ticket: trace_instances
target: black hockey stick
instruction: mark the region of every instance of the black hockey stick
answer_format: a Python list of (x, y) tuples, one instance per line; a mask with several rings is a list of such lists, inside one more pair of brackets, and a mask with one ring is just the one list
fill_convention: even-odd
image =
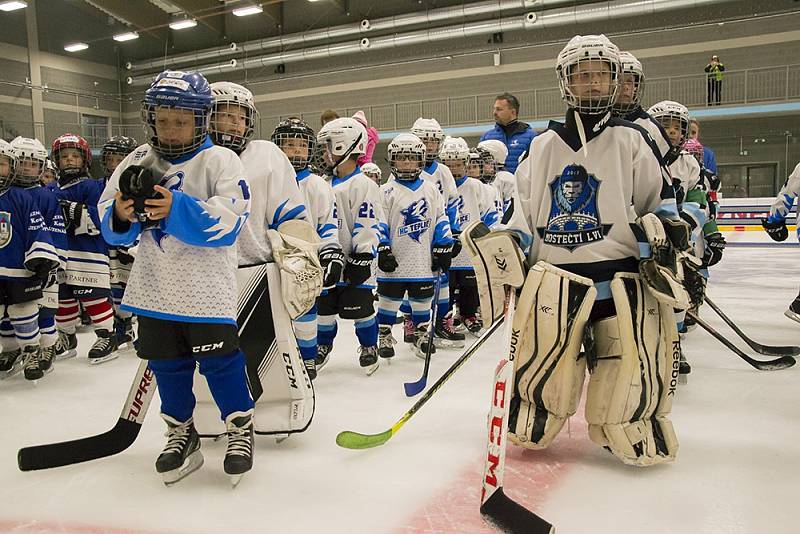
[(773, 360), (764, 361), (755, 359), (743, 352), (725, 337), (691, 311), (687, 311), (687, 315), (691, 317), (705, 330), (733, 352), (753, 367), (759, 370), (769, 371), (785, 369), (794, 366), (796, 361), (792, 356), (786, 355)]
[(140, 364), (118, 421), (112, 429), (102, 434), (70, 441), (21, 448), (18, 453), (18, 466), (21, 471), (29, 471), (53, 468), (89, 461), (114, 455), (123, 451), (133, 444), (138, 435), (156, 388), (155, 376), (144, 359)]
[(429, 372), (435, 327), (437, 319), (438, 303), (441, 285), (441, 271), (437, 269), (434, 287), (433, 303), (431, 317), (428, 330), (428, 343), (426, 349), (424, 368), (421, 378), (415, 382), (408, 382), (404, 383), (404, 389), (407, 397), (412, 397), (418, 394), (425, 389)]
[(737, 335), (751, 347), (755, 351), (762, 355), (775, 356), (795, 356), (800, 355), (800, 346), (772, 346), (759, 343), (750, 338), (706, 295), (705, 300), (709, 305)]

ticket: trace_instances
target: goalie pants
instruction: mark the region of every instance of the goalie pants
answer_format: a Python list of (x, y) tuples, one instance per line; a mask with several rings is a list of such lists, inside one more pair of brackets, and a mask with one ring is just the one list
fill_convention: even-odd
[(456, 303), (459, 308), (459, 312), (462, 318), (474, 317), (478, 311), (479, 303), (479, 298), (476, 275), (473, 269), (450, 269), (449, 277), (451, 300), (451, 306)]
[(371, 288), (357, 286), (342, 285), (323, 291), (318, 300), (318, 345), (332, 345), (338, 331), (337, 315), (343, 319), (350, 319), (354, 321), (355, 330), (361, 346), (369, 347), (377, 345), (378, 331), (378, 325), (375, 317), (374, 298)]
[(412, 322), (416, 325), (430, 322), (432, 300), (434, 292), (434, 281), (390, 281), (378, 281), (378, 294), (379, 300), (377, 317), (379, 325), (387, 325), (391, 326), (395, 324), (397, 313), (403, 302), (403, 298), (407, 293)]
[(231, 413), (250, 410), (255, 406), (249, 390), (245, 369), (245, 354), (239, 349), (237, 327), (231, 324), (178, 322), (141, 316), (139, 320), (139, 334), (140, 344), (137, 352), (140, 358), (149, 360), (149, 365), (155, 375), (161, 401), (161, 412), (183, 422), (192, 417), (196, 402), (193, 390), (195, 367), (204, 376), (223, 420)]

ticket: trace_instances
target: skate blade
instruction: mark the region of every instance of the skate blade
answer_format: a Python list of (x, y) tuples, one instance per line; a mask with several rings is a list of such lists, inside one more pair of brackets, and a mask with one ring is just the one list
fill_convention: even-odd
[(65, 360), (73, 358), (77, 356), (77, 350), (73, 349), (69, 350), (55, 356), (55, 360), (58, 361)]
[(118, 358), (120, 354), (116, 351), (106, 356), (98, 358), (91, 358), (88, 360), (91, 365), (96, 365), (110, 361)]
[(236, 488), (242, 479), (243, 478), (243, 474), (239, 474), (235, 475), (229, 475), (231, 486), (232, 489)]
[(204, 458), (199, 449), (188, 456), (180, 468), (167, 472), (161, 473), (164, 484), (168, 487), (173, 485), (200, 468), (204, 462)]
[(19, 365), (15, 364), (10, 370), (4, 372), (0, 372), (0, 380), (4, 380), (10, 378), (19, 373), (23, 370), (24, 367), (21, 362)]
[(379, 361), (374, 364), (367, 366), (361, 368), (365, 371), (365, 372), (367, 376), (370, 376), (376, 372), (380, 365), (380, 361)]
[(784, 315), (788, 318), (800, 323), (800, 314), (798, 314), (794, 312), (789, 309), (787, 309), (784, 313)]
[(46, 376), (53, 371), (53, 367), (52, 366), (46, 370), (42, 370), (43, 375), (35, 378), (28, 378), (26, 375), (25, 379), (30, 382), (36, 385), (37, 381), (40, 380)]
[(318, 373), (328, 362), (330, 358), (329, 356), (328, 358), (324, 359), (321, 363), (317, 364), (316, 365), (316, 369)]
[(278, 434), (276, 435), (275, 436), (275, 440), (276, 444), (282, 443), (284, 441), (288, 439), (290, 435), (288, 434)]
[(688, 374), (679, 374), (678, 380), (678, 384), (683, 385), (689, 384), (688, 383)]

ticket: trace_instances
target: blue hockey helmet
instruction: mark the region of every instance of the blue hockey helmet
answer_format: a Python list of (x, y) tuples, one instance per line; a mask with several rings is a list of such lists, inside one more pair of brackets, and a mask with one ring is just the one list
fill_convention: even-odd
[[(148, 142), (159, 154), (168, 159), (174, 159), (195, 151), (205, 140), (208, 134), (210, 117), (214, 99), (209, 83), (201, 73), (166, 70), (158, 75), (148, 90), (142, 103), (142, 117)], [(190, 140), (178, 142), (171, 139), (159, 139), (158, 131), (156, 127), (156, 115), (158, 110), (167, 108), (192, 111), (194, 118), (194, 129)]]

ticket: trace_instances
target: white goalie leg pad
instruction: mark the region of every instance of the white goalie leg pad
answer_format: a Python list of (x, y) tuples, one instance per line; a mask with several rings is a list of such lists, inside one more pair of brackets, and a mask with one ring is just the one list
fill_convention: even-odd
[(508, 285), (515, 288), (521, 287), (525, 280), (526, 272), (523, 253), (509, 231), (492, 231), (482, 222), (476, 221), (463, 228), (460, 238), (471, 259), (476, 274), (482, 318), (487, 325), (503, 316), (505, 295), (504, 286)]
[(281, 270), (281, 282), (283, 298), (291, 319), (296, 319), (310, 310), (322, 290), (324, 271), (321, 267), (317, 251), (320, 241), (318, 234), (312, 225), (306, 221), (294, 219), (285, 222), (279, 226), (277, 230), (268, 230), (267, 235), (271, 244), (274, 260)]
[(677, 384), (680, 349), (673, 308), (658, 301), (648, 290), (638, 275), (630, 273), (617, 273), (610, 285), (617, 315), (597, 322), (593, 326), (594, 352), (585, 408), (590, 439), (608, 450), (628, 465), (647, 466), (673, 460), (678, 450), (678, 442), (669, 416)]
[(541, 261), (530, 270), (516, 308), (513, 332), (519, 335), (515, 385), (509, 420), (509, 440), (526, 448), (539, 449), (547, 447), (559, 432), (567, 419), (575, 413), (579, 402), (586, 371), (586, 360), (580, 351), (585, 329), (596, 295), (592, 280), (560, 269)]

